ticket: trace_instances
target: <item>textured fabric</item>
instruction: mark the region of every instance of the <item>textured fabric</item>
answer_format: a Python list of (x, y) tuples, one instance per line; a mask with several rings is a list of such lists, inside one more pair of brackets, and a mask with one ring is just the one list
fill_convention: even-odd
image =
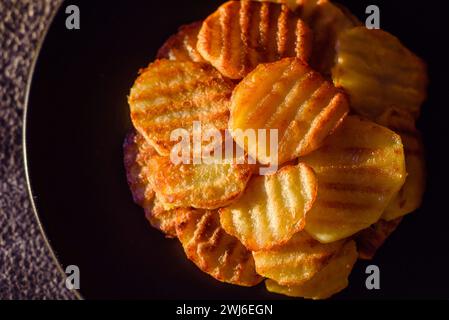
[(45, 244), (32, 211), (28, 197), (24, 173), (22, 154), (22, 120), (27, 81), (32, 61), (37, 45), (52, 14), (58, 5), (59, 0), (0, 0), (0, 299), (72, 299), (76, 297), (65, 288), (63, 276), (59, 272)]

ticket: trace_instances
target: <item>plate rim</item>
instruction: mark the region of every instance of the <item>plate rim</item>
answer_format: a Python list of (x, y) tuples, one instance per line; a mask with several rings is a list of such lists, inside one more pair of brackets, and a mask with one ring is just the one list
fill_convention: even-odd
[[(27, 194), (30, 201), (33, 214), (38, 226), (40, 233), (43, 237), (45, 245), (49, 251), (51, 257), (58, 271), (63, 277), (65, 279), (66, 275), (56, 252), (52, 246), (44, 226), (40, 218), (39, 211), (34, 200), (35, 196), (31, 185), (31, 181), (28, 162), (27, 135), (28, 120), (30, 104), (30, 97), (35, 71), (43, 46), (56, 17), (60, 11), (65, 1), (63, 0), (56, 7), (52, 13), (46, 26), (37, 44), (32, 60), (29, 71), (25, 92), (24, 106), (22, 120), (22, 151), (24, 171), (26, 183)], [(70, 290), (75, 296), (77, 300), (85, 300), (78, 288)]]

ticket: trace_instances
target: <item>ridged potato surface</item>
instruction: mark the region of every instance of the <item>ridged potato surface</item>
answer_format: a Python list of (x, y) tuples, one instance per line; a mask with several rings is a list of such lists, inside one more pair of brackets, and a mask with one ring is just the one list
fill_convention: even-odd
[(388, 109), (393, 107), (410, 112), (416, 119), (419, 115), (421, 106), (426, 97), (427, 82), (428, 82), (426, 66), (424, 62), (409, 50), (394, 36), (382, 30), (371, 30), (364, 27), (357, 27), (341, 33), (338, 39), (336, 64), (331, 72), (335, 85), (344, 88), (350, 98), (351, 106), (355, 112), (373, 120), (380, 116)]
[(168, 156), (177, 142), (171, 139), (172, 132), (177, 129), (186, 129), (192, 136), (194, 121), (200, 121), (203, 130), (215, 129), (226, 130), (229, 117), (229, 103), (234, 86), (229, 80), (225, 80), (214, 68), (206, 64), (184, 61), (162, 60), (155, 61), (142, 71), (132, 87), (128, 100), (130, 107), (131, 118), (135, 127), (156, 150), (159, 154)]
[(211, 163), (187, 164), (181, 163), (177, 164), (173, 163), (170, 157), (156, 155), (152, 157), (149, 163), (151, 174), (150, 178), (157, 196), (164, 208), (169, 209), (187, 207), (192, 207), (202, 209), (214, 209), (225, 206), (240, 196), (243, 192), (253, 172), (253, 167), (246, 163), (241, 164), (233, 163)]
[(308, 233), (321, 242), (328, 243), (348, 237), (368, 227), (379, 220), (393, 197), (404, 184), (406, 176), (404, 152), (402, 142), (399, 136), (389, 129), (355, 116), (348, 116), (338, 130), (328, 138), (321, 148), (300, 160), (312, 167), (317, 176), (318, 184), (318, 193), (316, 201), (306, 217), (305, 229)]
[(202, 271), (208, 273), (217, 280), (243, 286), (253, 286), (262, 281), (262, 277), (257, 274), (255, 270), (254, 261), (250, 251), (245, 248), (236, 238), (229, 235), (221, 228), (218, 212), (214, 211), (189, 209), (179, 209), (181, 210), (176, 227), (178, 238), (182, 244), (188, 258), (194, 262)]
[(274, 3), (241, 0), (243, 1), (229, 1), (224, 4), (204, 21), (198, 36), (198, 50), (202, 56), (224, 75), (232, 79), (242, 79), (260, 63), (275, 61), (285, 57), (297, 57), (307, 62), (312, 48), (312, 35), (305, 23), (286, 6)]
[(362, 24), (349, 10), (340, 4), (327, 0), (257, 0), (264, 2), (271, 2), (284, 4), (301, 19), (307, 24), (312, 31), (313, 37), (312, 53), (310, 57), (310, 65), (325, 76), (330, 76), (332, 67), (334, 66), (336, 53), (335, 48), (338, 37), (341, 32)]
[(270, 175), (253, 177), (248, 184), (246, 189), (242, 196), (227, 207), (220, 209), (220, 218), (223, 228), (230, 234), (236, 237), (249, 249), (255, 251), (266, 250), (286, 242), (297, 232), (303, 229), (305, 216), (315, 200), (317, 183), (313, 171), (303, 163), (296, 166), (285, 166), (274, 174)]
[(322, 244), (314, 239), (304, 231), (295, 234), (289, 241), (284, 244), (269, 250), (259, 251), (253, 252), (257, 273), (267, 278), (271, 279), (284, 286), (289, 286), (300, 285), (306, 282), (312, 278), (325, 267), (344, 245), (344, 241), (339, 241), (329, 244)]
[(345, 244), (337, 254), (329, 261), (328, 265), (316, 274), (309, 280), (300, 285), (294, 286), (284, 286), (280, 285), (274, 281), (269, 279), (265, 282), (267, 290), (274, 293), (282, 294), (293, 297), (299, 297), (316, 300), (319, 299), (326, 299), (346, 288), (348, 285), (348, 277), (357, 259), (357, 251), (355, 242), (351, 240)]
[[(268, 149), (258, 148), (258, 144), (238, 141), (238, 134), (248, 129), (254, 130), (263, 129), (276, 129), (278, 133), (278, 148), (277, 155), (279, 165), (315, 150), (322, 144), (324, 139), (335, 130), (348, 113), (349, 109), (348, 102), (345, 94), (300, 60), (295, 58), (286, 58), (273, 63), (260, 65), (243, 80), (239, 84), (233, 92), (230, 108), (231, 114), (229, 125), (234, 138), (241, 147), (245, 148), (252, 157), (263, 163), (270, 163), (274, 162)], [(269, 146), (269, 138), (265, 146)]]
[(300, 4), (300, 0), (256, 0), (254, 1), (265, 2), (269, 2), (286, 5), (291, 11), (295, 11), (298, 7)]

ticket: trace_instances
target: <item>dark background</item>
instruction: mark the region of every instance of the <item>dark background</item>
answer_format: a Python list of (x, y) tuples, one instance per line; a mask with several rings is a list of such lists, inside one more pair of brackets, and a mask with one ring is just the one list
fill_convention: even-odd
[[(225, 299), (285, 299), (285, 297), (268, 293), (262, 284), (255, 288), (243, 288), (221, 283), (204, 274), (185, 258), (182, 248), (176, 241), (164, 239), (163, 235), (149, 227), (140, 208), (133, 204), (126, 182), (122, 161), (122, 141), (130, 124), (126, 97), (139, 69), (154, 59), (157, 50), (168, 36), (174, 33), (180, 25), (205, 18), (223, 1), (70, 1), (81, 9), (81, 30), (66, 30), (65, 25), (65, 3), (54, 21), (46, 38), (34, 73), (28, 108), (26, 140), (29, 173), (35, 204), (47, 236), (62, 265), (78, 264), (81, 271), (81, 294), (86, 298)], [(424, 107), (418, 126), (423, 132), (427, 149), (428, 185), (423, 205), (417, 212), (407, 217), (371, 263), (358, 262), (351, 275), (349, 288), (337, 295), (335, 299), (382, 299), (405, 298), (424, 299), (449, 298), (448, 215), (445, 205), (447, 194), (445, 162), (447, 129), (447, 75), (449, 71), (447, 41), (449, 2), (429, 1), (413, 3), (409, 1), (359, 1), (340, 1), (364, 22), (366, 5), (377, 4), (381, 11), (381, 27), (399, 37), (404, 44), (428, 62), (430, 78), (429, 98)], [(372, 263), (379, 266), (381, 271), (381, 291), (365, 290), (365, 266)]]

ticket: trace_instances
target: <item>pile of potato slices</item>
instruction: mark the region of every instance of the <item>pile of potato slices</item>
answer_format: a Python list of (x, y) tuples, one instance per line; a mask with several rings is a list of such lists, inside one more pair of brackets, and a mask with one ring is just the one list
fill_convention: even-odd
[[(419, 207), (425, 187), (425, 169), (422, 140), (415, 124), (426, 96), (427, 74), (425, 63), (410, 51), (394, 36), (383, 30), (369, 30), (345, 8), (327, 0), (227, 1), (203, 21), (184, 26), (161, 47), (155, 61), (140, 71), (128, 97), (134, 130), (125, 138), (124, 154), (127, 177), (135, 202), (142, 207), (149, 222), (169, 238), (178, 239), (184, 248), (186, 256), (204, 272), (220, 281), (243, 286), (254, 286), (265, 280), (267, 290), (284, 295), (324, 300), (347, 287), (349, 275), (357, 259), (372, 259), (378, 249), (398, 226), (402, 218)], [(215, 128), (221, 132), (254, 129), (278, 129), (278, 170), (261, 176), (259, 168), (270, 164), (270, 158), (253, 145), (231, 138), (231, 147), (243, 149), (245, 158), (258, 160), (254, 163), (231, 160), (221, 163), (173, 163), (169, 155), (176, 144), (171, 133), (180, 128), (193, 138), (196, 123), (201, 123), (202, 129)]]

